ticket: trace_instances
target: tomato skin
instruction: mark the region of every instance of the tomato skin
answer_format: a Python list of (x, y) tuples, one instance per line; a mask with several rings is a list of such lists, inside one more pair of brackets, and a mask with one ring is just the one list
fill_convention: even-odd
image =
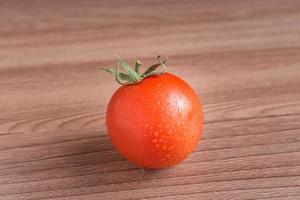
[(201, 105), (198, 96), (188, 84), (178, 77), (169, 73), (161, 75), (148, 77), (138, 84), (126, 86), (122, 86), (115, 92), (110, 101), (107, 109), (106, 122), (109, 135), (113, 144), (122, 155), (130, 161), (141, 167), (156, 169), (169, 167), (177, 164), (184, 160), (195, 148), (201, 136), (203, 127), (203, 115)]

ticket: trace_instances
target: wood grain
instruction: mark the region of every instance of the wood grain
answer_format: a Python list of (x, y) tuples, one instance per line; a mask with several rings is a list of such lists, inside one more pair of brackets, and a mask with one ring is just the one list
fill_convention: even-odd
[[(58, 1), (31, 0), (23, 1), (9, 0), (0, 2), (0, 200), (58, 199), (89, 199), (196, 199), (205, 200), (244, 199), (293, 200), (300, 199), (300, 5), (300, 0), (218, 1), (177, 1), (173, 0), (129, 1), (64, 0)], [(110, 97), (118, 86), (111, 77), (98, 69), (103, 66), (112, 66), (116, 53), (129, 61), (138, 57), (146, 64), (152, 63), (157, 54), (169, 55), (168, 69), (188, 81), (202, 98), (205, 115), (205, 127), (203, 140), (192, 155), (181, 164), (173, 168), (162, 170), (151, 170), (139, 169), (122, 158), (111, 145), (105, 129), (105, 109)]]

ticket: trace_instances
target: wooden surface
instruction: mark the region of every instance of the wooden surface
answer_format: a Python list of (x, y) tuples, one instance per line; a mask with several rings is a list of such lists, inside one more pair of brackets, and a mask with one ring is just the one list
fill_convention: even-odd
[[(0, 196), (0, 200), (59, 199), (75, 200), (136, 199), (198, 199), (202, 200), (247, 199), (293, 200), (300, 199), (300, 1), (279, 0), (269, 1), (262, 0), (252, 1), (186, 1), (166, 0), (144, 1), (83, 1), (49, 1), (39, 0), (16, 1), (0, 1)], [(109, 142), (104, 123), (106, 105), (117, 86), (112, 77), (98, 70), (103, 66), (113, 66), (116, 53), (129, 61), (138, 57), (147, 64), (153, 63), (158, 54), (169, 55), (168, 69), (188, 81), (201, 97), (204, 105), (205, 119), (204, 138), (193, 154), (183, 163), (173, 168), (164, 170), (147, 170), (139, 169), (121, 158)]]

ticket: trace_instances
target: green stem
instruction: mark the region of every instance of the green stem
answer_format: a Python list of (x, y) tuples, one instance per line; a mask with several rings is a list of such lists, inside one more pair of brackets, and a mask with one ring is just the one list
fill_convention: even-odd
[[(128, 64), (124, 61), (118, 56), (117, 57), (117, 65), (115, 70), (112, 70), (108, 68), (102, 68), (102, 70), (104, 70), (108, 72), (114, 76), (117, 82), (121, 85), (128, 85), (137, 84), (146, 78), (151, 76), (160, 75), (164, 74), (166, 72), (166, 68), (165, 63), (166, 65), (166, 59), (165, 57), (163, 58), (160, 56), (157, 58), (159, 62), (149, 67), (144, 73), (140, 73), (140, 68), (142, 64), (139, 60), (135, 60), (135, 67), (134, 69)], [(120, 72), (120, 67), (124, 68), (125, 72)], [(161, 70), (160, 71), (156, 71), (160, 66)]]

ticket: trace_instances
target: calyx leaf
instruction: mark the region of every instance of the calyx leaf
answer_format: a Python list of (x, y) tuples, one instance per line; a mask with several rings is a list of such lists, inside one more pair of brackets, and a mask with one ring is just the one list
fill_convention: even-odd
[[(103, 68), (101, 69), (113, 75), (118, 83), (122, 85), (128, 85), (137, 84), (147, 77), (157, 75), (161, 75), (165, 73), (166, 71), (166, 65), (165, 67), (166, 61), (166, 57), (162, 58), (161, 56), (158, 56), (158, 63), (156, 63), (148, 68), (145, 72), (141, 74), (140, 72), (140, 68), (142, 64), (139, 60), (135, 60), (135, 65), (134, 69), (128, 64), (118, 56), (117, 57), (117, 65), (115, 70), (113, 70), (109, 68)], [(126, 72), (120, 72), (120, 66), (121, 68), (122, 66), (125, 71)], [(157, 67), (161, 67), (161, 71), (156, 71)]]

